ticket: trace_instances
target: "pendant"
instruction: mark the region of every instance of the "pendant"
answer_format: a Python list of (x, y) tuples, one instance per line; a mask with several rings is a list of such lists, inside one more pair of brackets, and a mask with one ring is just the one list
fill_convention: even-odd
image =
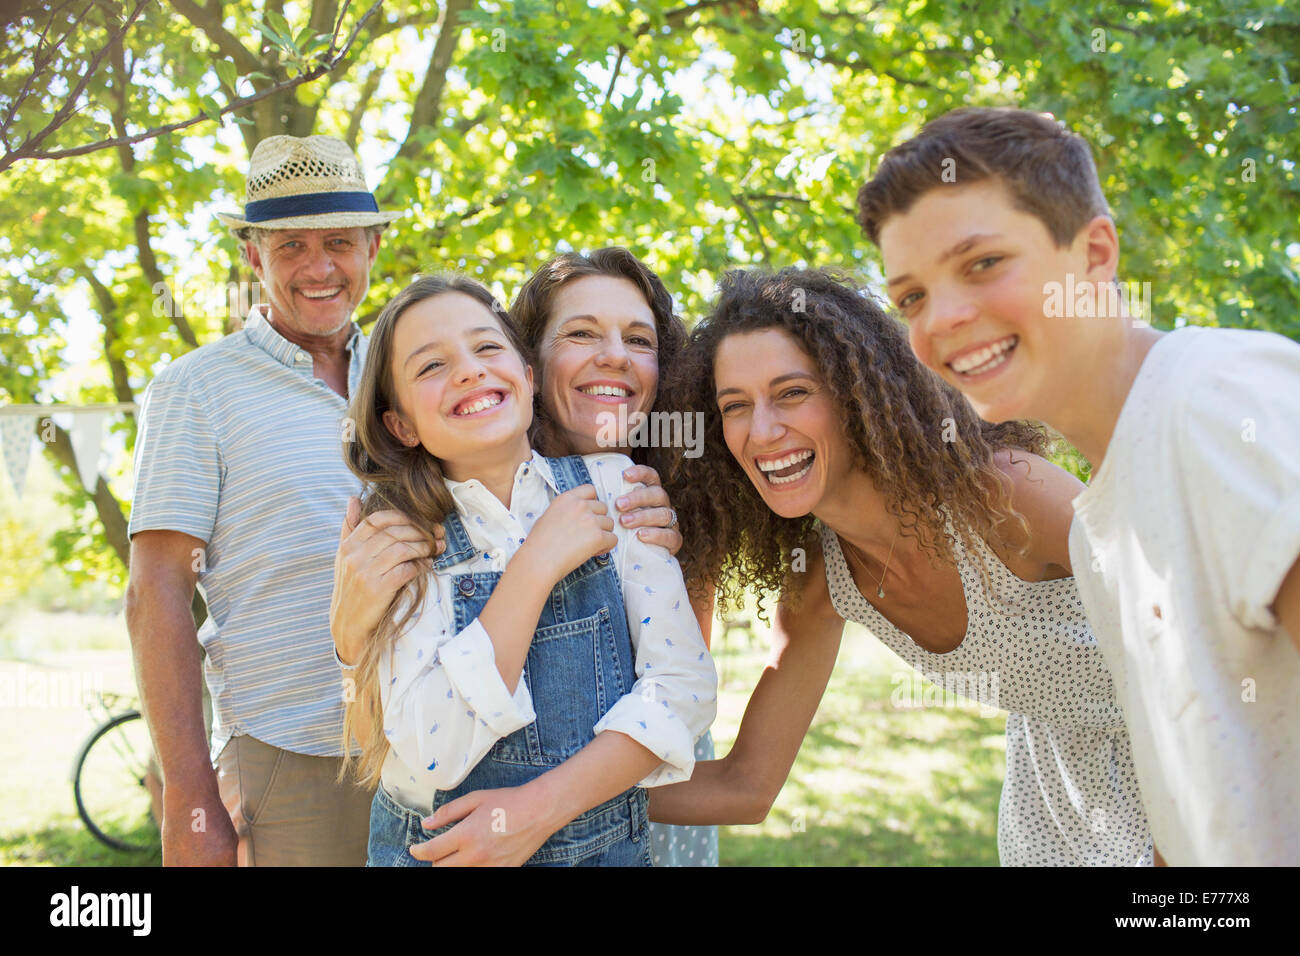
[(878, 598), (882, 598), (882, 600), (885, 596), (885, 593), (883, 592), (883, 588), (879, 588), (878, 591)]

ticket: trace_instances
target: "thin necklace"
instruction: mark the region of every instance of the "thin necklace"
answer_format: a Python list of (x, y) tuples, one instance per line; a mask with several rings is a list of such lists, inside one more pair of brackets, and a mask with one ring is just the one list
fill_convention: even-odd
[[(883, 590), (883, 581), (887, 574), (892, 555), (898, 536), (897, 529), (886, 561), (878, 583), (877, 597), (882, 599), (886, 596)], [(864, 561), (861, 557), (855, 545), (849, 542), (849, 546), (860, 565), (863, 569), (869, 571)]]

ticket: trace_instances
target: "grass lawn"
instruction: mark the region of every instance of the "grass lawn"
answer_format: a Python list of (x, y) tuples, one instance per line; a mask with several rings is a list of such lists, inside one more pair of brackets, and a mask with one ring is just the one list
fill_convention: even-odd
[(23, 612), (8, 619), (0, 630), (0, 704), (6, 717), (0, 724), (0, 763), (7, 769), (0, 791), (0, 865), (152, 866), (160, 864), (160, 852), (127, 854), (96, 841), (77, 815), (70, 772), (81, 746), (100, 721), (82, 703), (83, 692), (135, 693), (132, 666), (124, 626), (119, 620), (94, 615)]
[[(890, 702), (899, 675), (911, 670), (860, 627), (849, 625), (830, 684), (791, 773), (767, 820), (762, 825), (719, 828), (720, 859), (724, 865), (779, 866), (804, 865), (997, 865), (996, 817), (1005, 764), (1004, 715), (982, 716), (975, 707), (903, 709)], [(766, 656), (766, 637), (760, 633), (752, 650), (736, 644), (714, 647), (722, 682), (718, 717), (713, 729), (717, 755), (727, 754)]]
[[(851, 625), (827, 693), (789, 779), (765, 824), (720, 829), (720, 853), (723, 865), (997, 865), (996, 814), (1004, 767), (1003, 715), (983, 716), (974, 707), (903, 709), (890, 702), (897, 676), (908, 668), (866, 633)], [(6, 719), (0, 722), (0, 760), (7, 769), (0, 791), (0, 865), (158, 865), (158, 853), (130, 854), (114, 851), (94, 840), (76, 815), (70, 778), (72, 760), (96, 722), (67, 689), (79, 686), (128, 693), (134, 692), (129, 649), (121, 617), (25, 612), (11, 616), (0, 629), (0, 696)], [(760, 629), (751, 647), (739, 631), (714, 651), (723, 682), (713, 734), (718, 755), (726, 755), (766, 656), (766, 636)], [(44, 700), (32, 690), (45, 688)]]

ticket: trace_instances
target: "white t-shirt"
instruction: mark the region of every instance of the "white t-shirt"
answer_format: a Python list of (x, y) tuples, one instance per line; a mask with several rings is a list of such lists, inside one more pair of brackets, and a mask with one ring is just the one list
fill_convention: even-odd
[(1131, 735), (1134, 760), (1155, 844), (1170, 865), (1300, 864), (1300, 654), (1269, 608), (1286, 574), (1300, 555), (1300, 345), (1272, 333), (1190, 327), (1164, 335), (1148, 354), (1122, 409), (1102, 466), (1075, 502), (1069, 546), (1077, 584), (1112, 674)]

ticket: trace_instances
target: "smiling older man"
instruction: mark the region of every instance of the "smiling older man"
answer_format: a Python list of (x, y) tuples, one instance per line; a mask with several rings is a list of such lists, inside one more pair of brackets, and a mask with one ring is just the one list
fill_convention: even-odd
[[(371, 792), (335, 782), (339, 767), (343, 694), (328, 621), (334, 554), (349, 498), (359, 487), (339, 453), (348, 396), (362, 369), (367, 341), (351, 317), (365, 296), (384, 227), (398, 215), (379, 211), (351, 149), (334, 138), (276, 136), (259, 143), (251, 158), (244, 216), (220, 216), (244, 243), (243, 252), (262, 285), (268, 304), (254, 308), (242, 330), (180, 357), (156, 376), (143, 402), (136, 453), (127, 616), (143, 704), (165, 779), (163, 833), (164, 865), (361, 865), (365, 858)], [(214, 705), (211, 739), (205, 739), (198, 661), (200, 644), (206, 652), (203, 674)], [(189, 608), (196, 584), (204, 589), (211, 616), (197, 633)]]

